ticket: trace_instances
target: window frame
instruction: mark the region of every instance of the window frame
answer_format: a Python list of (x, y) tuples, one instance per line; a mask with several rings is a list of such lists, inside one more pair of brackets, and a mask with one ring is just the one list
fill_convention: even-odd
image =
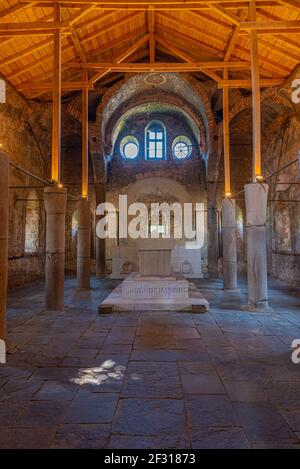
[[(190, 138), (186, 135), (180, 135), (176, 137), (175, 137), (172, 143), (172, 152), (173, 160), (178, 161), (184, 161), (188, 159), (192, 156), (193, 144)], [(175, 153), (175, 146), (180, 143), (183, 144), (185, 144), (188, 150), (188, 152), (186, 156), (181, 158), (176, 156)]]
[[(127, 134), (129, 135), (126, 135), (122, 138), (121, 139), (119, 143), (119, 150), (122, 157), (125, 161), (134, 161), (139, 158), (140, 152), (140, 147), (139, 142), (137, 137), (131, 134)], [(127, 157), (125, 154), (125, 147), (130, 143), (134, 145), (135, 145), (137, 149), (137, 153), (135, 157)]]
[[(161, 121), (151, 121), (145, 129), (145, 159), (149, 161), (161, 161), (166, 159), (166, 129), (164, 125)], [(154, 156), (150, 156), (151, 149), (149, 144), (154, 143)], [(161, 148), (162, 156), (157, 156), (157, 152), (161, 149), (156, 146), (161, 142)], [(156, 133), (154, 138), (150, 137), (150, 132)], [(161, 139), (157, 137), (158, 132), (163, 134)], [(151, 129), (152, 126), (155, 129)]]

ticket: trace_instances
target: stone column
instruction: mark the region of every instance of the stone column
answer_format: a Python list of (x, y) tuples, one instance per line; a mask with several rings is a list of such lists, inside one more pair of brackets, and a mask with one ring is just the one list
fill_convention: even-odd
[(223, 273), (224, 289), (237, 289), (237, 262), (236, 239), (235, 209), (235, 199), (227, 198), (222, 201), (222, 237), (223, 259)]
[[(0, 152), (0, 339), (4, 341), (6, 340), (6, 311), (7, 289), (8, 263), (8, 235), (9, 213), (9, 162), (8, 157), (4, 154)], [(1, 352), (3, 349), (3, 342), (2, 345), (0, 344)], [(0, 363), (1, 361), (1, 355), (0, 357)]]
[(90, 201), (83, 199), (78, 202), (78, 224), (77, 247), (77, 285), (79, 289), (90, 289), (90, 266), (91, 234), (90, 211)]
[(67, 193), (65, 188), (56, 185), (44, 188), (44, 199), (46, 214), (46, 251), (45, 274), (45, 292), (46, 308), (54, 310), (63, 310), (64, 304), (64, 284), (65, 262), (65, 217), (67, 197)]
[(208, 197), (207, 214), (208, 236), (208, 272), (210, 277), (215, 278), (219, 277), (218, 266), (219, 252), (218, 229), (218, 214), (216, 202), (216, 190), (217, 186), (215, 182), (208, 182)]
[(268, 184), (250, 183), (245, 186), (246, 220), (247, 246), (247, 269), (248, 291), (248, 305), (247, 309), (251, 311), (265, 311), (269, 309), (268, 304), (267, 260), (266, 245), (266, 214), (268, 191)]
[(105, 276), (105, 239), (99, 239), (96, 234), (96, 276), (101, 278)]
[[(99, 239), (96, 233), (96, 276), (101, 278), (105, 276), (105, 262), (106, 250), (105, 239)], [(106, 198), (106, 188), (105, 183), (95, 183), (96, 201), (96, 207), (101, 203), (105, 202)], [(96, 227), (99, 220), (99, 217), (96, 217)]]

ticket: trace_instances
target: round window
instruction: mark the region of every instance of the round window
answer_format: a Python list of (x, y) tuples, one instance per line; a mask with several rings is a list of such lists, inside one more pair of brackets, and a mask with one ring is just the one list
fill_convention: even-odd
[(184, 136), (180, 136), (175, 139), (172, 146), (173, 148), (173, 154), (174, 158), (179, 159), (184, 159), (190, 156), (192, 148), (192, 146), (191, 142), (188, 138)]
[(127, 136), (122, 139), (120, 146), (120, 150), (123, 157), (127, 159), (134, 159), (138, 156), (139, 150), (139, 146), (138, 141), (135, 137), (131, 136)]

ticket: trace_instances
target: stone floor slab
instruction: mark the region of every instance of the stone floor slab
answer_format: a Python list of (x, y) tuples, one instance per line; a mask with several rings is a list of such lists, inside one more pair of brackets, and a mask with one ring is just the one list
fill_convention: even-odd
[(112, 434), (139, 435), (148, 435), (157, 436), (161, 434), (177, 435), (183, 434), (185, 430), (185, 413), (183, 401), (178, 399), (120, 399), (113, 423), (112, 428)]
[(118, 394), (100, 393), (92, 393), (88, 391), (81, 391), (74, 400), (71, 405), (64, 419), (64, 423), (83, 424), (102, 424), (112, 422), (118, 399)]
[(299, 410), (300, 368), (291, 362), (291, 338), (299, 338), (300, 324), (300, 291), (286, 286), (271, 279), (269, 296), (274, 312), (270, 314), (253, 314), (240, 310), (240, 305), (247, 302), (246, 283), (240, 280), (238, 293), (224, 292), (220, 279), (194, 280), (208, 300), (212, 309), (205, 314), (182, 313), (178, 311), (163, 312), (139, 311), (99, 316), (96, 306), (118, 285), (116, 281), (92, 278), (92, 290), (88, 292), (76, 292), (76, 278), (65, 278), (65, 308), (63, 312), (45, 311), (43, 304), (43, 282), (39, 281), (14, 290), (8, 297), (8, 337), (10, 346), (7, 365), (0, 367), (0, 447), (25, 448), (163, 448), (241, 448), (250, 446), (254, 448), (300, 448)]

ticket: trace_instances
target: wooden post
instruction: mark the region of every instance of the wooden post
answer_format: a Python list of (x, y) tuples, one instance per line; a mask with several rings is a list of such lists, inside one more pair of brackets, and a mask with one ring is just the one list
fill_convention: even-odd
[[(252, 120), (253, 130), (252, 128), (253, 136), (253, 160), (252, 173), (253, 181), (255, 181), (262, 176), (261, 171), (261, 119), (260, 96), (259, 64), (258, 61), (258, 49), (257, 30), (251, 30), (249, 34), (251, 57), (251, 70), (252, 92)], [(249, 15), (250, 21), (256, 21), (256, 5), (255, 1), (250, 1), (249, 6)]]
[[(224, 152), (224, 169), (225, 191), (225, 196), (228, 197), (231, 195), (230, 171), (230, 153), (229, 130), (229, 88), (223, 88), (223, 130)], [(228, 71), (224, 70), (223, 74), (223, 78), (227, 80), (228, 78)]]
[[(88, 198), (88, 89), (82, 89), (82, 197)], [(86, 82), (88, 81), (88, 71), (83, 69), (83, 81)]]
[[(52, 180), (59, 183), (61, 178), (60, 170), (61, 150), (61, 69), (61, 30), (57, 30), (54, 32), (53, 47), (53, 54), (54, 52), (53, 61), (53, 106), (52, 115), (53, 113), (52, 122)], [(54, 4), (54, 21), (60, 22), (61, 12), (61, 8), (60, 4)]]

